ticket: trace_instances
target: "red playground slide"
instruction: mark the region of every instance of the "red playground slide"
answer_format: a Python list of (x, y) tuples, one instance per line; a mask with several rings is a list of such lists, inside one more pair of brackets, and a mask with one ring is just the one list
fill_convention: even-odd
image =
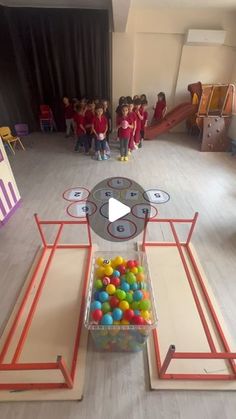
[(166, 115), (163, 120), (159, 123), (149, 126), (145, 129), (145, 139), (150, 140), (154, 139), (159, 135), (163, 133), (167, 132), (175, 126), (197, 112), (197, 105), (194, 105), (188, 102), (181, 104), (177, 106), (168, 113)]

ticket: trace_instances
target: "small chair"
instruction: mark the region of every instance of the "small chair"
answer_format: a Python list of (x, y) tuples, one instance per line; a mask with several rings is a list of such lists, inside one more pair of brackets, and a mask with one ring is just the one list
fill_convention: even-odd
[(29, 135), (29, 129), (27, 124), (23, 123), (18, 123), (20, 124), (15, 124), (14, 127), (16, 134), (19, 137), (24, 137)]
[(40, 127), (42, 132), (45, 132), (45, 130), (50, 130), (50, 132), (52, 132), (54, 127), (56, 129), (55, 123), (53, 115), (51, 108), (47, 105), (40, 105), (40, 113), (39, 117), (40, 123)]
[[(17, 136), (13, 136), (9, 127), (0, 127), (0, 135), (4, 143), (5, 142), (11, 150), (11, 151), (15, 156), (15, 147), (17, 142), (18, 142), (23, 150), (25, 150), (25, 149), (19, 137)], [(13, 143), (13, 147), (12, 145)]]

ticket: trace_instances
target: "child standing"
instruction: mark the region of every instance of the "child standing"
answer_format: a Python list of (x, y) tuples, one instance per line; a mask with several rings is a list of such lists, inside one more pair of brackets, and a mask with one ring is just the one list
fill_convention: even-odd
[(88, 144), (86, 148), (88, 149), (87, 153), (89, 153), (89, 151), (91, 148), (93, 135), (92, 130), (92, 126), (93, 120), (96, 114), (95, 113), (95, 104), (94, 100), (90, 100), (92, 101), (88, 101), (84, 116), (85, 116), (85, 125), (87, 138), (86, 140)]
[(130, 132), (130, 134), (128, 146), (128, 154), (130, 155), (131, 153), (134, 149), (135, 148), (134, 143), (134, 135), (136, 128), (136, 115), (133, 110), (134, 106), (132, 98), (131, 97), (128, 104), (129, 116), (131, 119), (133, 127)]
[(141, 129), (141, 123), (143, 119), (142, 111), (141, 106), (141, 100), (139, 99), (135, 99), (134, 102), (134, 112), (136, 116), (136, 127), (134, 135), (134, 144), (136, 149), (138, 148), (141, 138), (141, 133), (140, 135)]
[(157, 123), (161, 121), (164, 118), (166, 109), (166, 100), (165, 93), (161, 92), (157, 95), (158, 100), (157, 100), (155, 108), (152, 109), (154, 109), (153, 122)]
[(68, 98), (69, 97), (63, 97), (64, 113), (66, 128), (66, 137), (69, 137), (71, 133), (74, 134), (74, 118), (73, 120), (74, 114), (74, 110), (73, 106), (70, 102)]
[(77, 141), (75, 147), (75, 151), (78, 152), (80, 146), (84, 146), (85, 148), (85, 152), (86, 152), (89, 150), (87, 149), (88, 145), (86, 139), (86, 131), (84, 123), (84, 117), (83, 106), (79, 104), (77, 104), (76, 107), (76, 112), (74, 115), (74, 120), (76, 133), (76, 137)]
[(111, 114), (108, 108), (108, 102), (107, 100), (103, 100), (103, 104), (104, 116), (106, 117), (108, 125), (108, 127), (106, 139), (109, 145), (109, 134), (110, 134), (112, 130), (111, 115)]
[(97, 158), (99, 161), (103, 160), (107, 160), (107, 157), (105, 153), (106, 145), (106, 134), (108, 129), (108, 125), (106, 117), (103, 114), (103, 105), (99, 103), (96, 107), (96, 114), (92, 122), (92, 132), (95, 136), (95, 149), (97, 153)]
[(141, 122), (141, 132), (140, 130), (141, 138), (140, 147), (142, 147), (142, 143), (144, 139), (145, 127), (147, 126), (148, 114), (147, 110), (148, 104), (147, 100), (143, 100), (141, 105), (142, 111), (143, 120)]
[(129, 114), (129, 110), (128, 105), (123, 105), (121, 109), (121, 116), (118, 117), (117, 121), (118, 135), (120, 143), (120, 161), (128, 161), (128, 148), (131, 132), (133, 128), (133, 123), (132, 119)]

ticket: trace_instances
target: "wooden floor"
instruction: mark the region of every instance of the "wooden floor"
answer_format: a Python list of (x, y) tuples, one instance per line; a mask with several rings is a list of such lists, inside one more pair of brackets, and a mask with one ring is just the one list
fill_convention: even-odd
[[(66, 140), (62, 134), (45, 135), (35, 134), (25, 141), (27, 152), (19, 151), (10, 160), (22, 198), (22, 206), (4, 228), (0, 229), (0, 311), (1, 331), (5, 325), (38, 247), (39, 239), (32, 215), (37, 212), (41, 218), (66, 218), (65, 210), (68, 203), (61, 198), (64, 190), (73, 186), (84, 186), (91, 188), (105, 177), (121, 175), (132, 178), (147, 189), (157, 187), (170, 193), (171, 199), (168, 203), (159, 206), (160, 216), (191, 217), (197, 209), (201, 214), (193, 241), (202, 264), (231, 333), (236, 338), (236, 194), (236, 159), (226, 153), (199, 153), (197, 140), (178, 134), (166, 135), (157, 141), (145, 142), (143, 149), (135, 152), (133, 159), (128, 163), (121, 163), (116, 160), (117, 154), (116, 148), (111, 159), (105, 162), (98, 162), (82, 155), (74, 154), (72, 140)], [(0, 419), (78, 419), (102, 419), (108, 417), (115, 419), (179, 419), (232, 419), (236, 417), (236, 400), (235, 393), (171, 391), (149, 392), (149, 385), (146, 354), (110, 354), (93, 352), (91, 341), (89, 347), (84, 398), (82, 402), (5, 403), (0, 405)], [(94, 241), (104, 248), (117, 247), (94, 236)]]

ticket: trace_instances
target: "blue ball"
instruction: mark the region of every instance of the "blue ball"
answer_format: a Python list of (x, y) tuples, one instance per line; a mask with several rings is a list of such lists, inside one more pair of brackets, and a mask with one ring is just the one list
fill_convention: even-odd
[(99, 294), (99, 299), (102, 303), (108, 301), (109, 297), (109, 294), (107, 292), (103, 291), (102, 290)]
[(94, 300), (99, 300), (99, 291), (95, 291), (93, 296), (94, 298)]
[(112, 315), (114, 320), (117, 321), (121, 320), (121, 319), (123, 315), (123, 311), (119, 308), (115, 308), (113, 311)]
[(130, 289), (130, 285), (125, 281), (123, 282), (122, 283), (120, 287), (123, 291), (128, 292)]
[(113, 319), (111, 315), (110, 314), (107, 314), (103, 315), (103, 316), (101, 320), (101, 324), (104, 325), (112, 325), (113, 323)]
[(140, 314), (140, 310), (134, 310), (134, 314), (139, 316)]
[(101, 310), (102, 305), (100, 301), (95, 300), (95, 302), (94, 300), (91, 304), (91, 309), (92, 311), (97, 309)]
[(136, 291), (138, 288), (138, 284), (136, 281), (135, 283), (130, 285), (130, 289), (134, 291)]
[(120, 277), (120, 272), (118, 270), (114, 270), (113, 272), (113, 276), (116, 277)]
[(136, 290), (133, 294), (133, 299), (134, 301), (138, 301), (142, 300), (143, 296), (143, 294), (140, 290)]

